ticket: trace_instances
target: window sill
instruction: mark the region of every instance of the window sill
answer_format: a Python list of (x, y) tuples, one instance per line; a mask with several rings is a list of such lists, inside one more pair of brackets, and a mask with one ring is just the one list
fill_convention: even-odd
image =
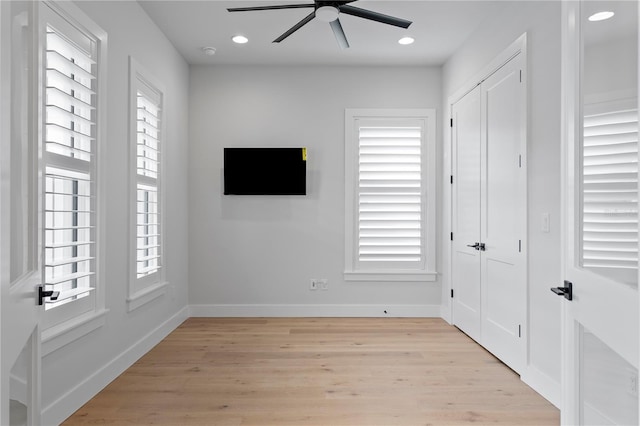
[(383, 271), (344, 271), (344, 277), (345, 281), (369, 281), (378, 282), (382, 281), (397, 282), (436, 282), (438, 275), (436, 272), (411, 272), (399, 271), (395, 272)]
[(127, 311), (130, 312), (164, 295), (168, 286), (168, 282), (165, 281), (160, 283), (154, 284), (140, 290), (135, 293), (128, 298), (127, 299)]
[(93, 311), (82, 315), (43, 331), (41, 337), (42, 356), (45, 356), (59, 349), (88, 334), (102, 326), (106, 323), (106, 314), (110, 311), (107, 309), (103, 309), (98, 311)]

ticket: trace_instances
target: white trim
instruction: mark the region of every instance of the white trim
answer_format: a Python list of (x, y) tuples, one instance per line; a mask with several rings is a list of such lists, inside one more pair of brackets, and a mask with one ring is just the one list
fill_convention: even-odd
[(42, 411), (43, 424), (60, 424), (80, 407), (92, 398), (112, 381), (160, 342), (188, 318), (188, 308), (185, 307), (138, 341), (118, 355), (100, 369), (53, 402)]
[[(165, 187), (163, 177), (165, 173), (165, 162), (164, 148), (166, 140), (165, 108), (166, 102), (164, 85), (136, 60), (129, 55), (129, 180), (128, 184), (129, 188), (129, 271), (127, 307), (129, 312), (163, 294), (157, 292), (160, 287), (166, 286), (165, 247)], [(159, 199), (158, 212), (160, 219), (159, 227), (160, 231), (159, 243), (160, 247), (160, 267), (157, 272), (141, 278), (137, 278), (137, 216), (136, 212), (137, 200), (137, 185), (140, 181), (137, 172), (137, 151), (138, 147), (137, 132), (137, 111), (138, 105), (137, 93), (138, 89), (148, 95), (151, 90), (158, 96), (160, 109), (159, 148), (160, 159), (157, 178), (153, 180), (157, 188), (157, 195)]]
[[(580, 23), (581, 2), (562, 2), (561, 9), (561, 140), (560, 144), (561, 150), (561, 230), (560, 234), (561, 252), (561, 279), (567, 275), (570, 258), (567, 248), (573, 243), (573, 231), (569, 218), (574, 217), (573, 204), (570, 199), (572, 195), (569, 185), (575, 172), (571, 164), (575, 156), (573, 140), (580, 131), (579, 126), (580, 120), (575, 119), (580, 113), (579, 99), (581, 79), (581, 27)], [(576, 350), (579, 340), (578, 326), (573, 319), (568, 305), (561, 303), (561, 355), (560, 364), (561, 386), (561, 424), (577, 424), (579, 420), (579, 386), (577, 382)]]
[(106, 315), (109, 311), (108, 308), (96, 311), (92, 311), (82, 315), (73, 318), (58, 325), (49, 328), (41, 333), (42, 351), (42, 358), (68, 344), (69, 344), (102, 326), (106, 323)]
[(345, 279), (353, 281), (356, 273), (370, 274), (366, 281), (405, 281), (409, 279), (383, 279), (378, 275), (383, 272), (390, 278), (397, 273), (392, 269), (383, 271), (367, 270), (358, 270), (355, 252), (356, 229), (355, 222), (356, 215), (355, 204), (357, 189), (356, 166), (358, 155), (357, 145), (353, 142), (357, 139), (354, 123), (360, 119), (417, 119), (423, 121), (423, 130), (422, 177), (424, 184), (422, 191), (424, 211), (424, 232), (423, 236), (424, 262), (422, 268), (409, 271), (400, 270), (399, 277), (410, 272), (416, 275), (424, 275), (418, 279), (412, 279), (408, 281), (432, 281), (436, 273), (437, 260), (436, 243), (437, 239), (436, 222), (438, 195), (436, 190), (437, 186), (437, 167), (436, 162), (437, 148), (437, 113), (435, 108), (389, 109), (369, 109), (347, 108), (345, 112), (345, 261)]
[(521, 375), (521, 380), (527, 385), (546, 399), (559, 409), (561, 406), (561, 384), (535, 367), (530, 365), (525, 368)]
[(378, 305), (334, 304), (283, 305), (269, 304), (211, 304), (207, 305), (189, 305), (190, 317), (401, 317), (434, 318), (440, 318), (440, 305)]
[(450, 315), (450, 310), (448, 305), (447, 305), (442, 304), (441, 307), (440, 313), (440, 317), (444, 320), (450, 325), (452, 325), (452, 319)]
[(159, 283), (151, 285), (137, 292), (130, 296), (126, 299), (127, 303), (127, 311), (130, 312), (162, 296), (165, 294), (169, 283), (165, 281)]
[(432, 282), (437, 281), (438, 276), (437, 272), (427, 272), (421, 273), (398, 271), (388, 272), (390, 271), (344, 271), (344, 277), (345, 281), (370, 281), (379, 282), (383, 281), (394, 282)]
[(490, 62), (479, 71), (474, 74), (472, 78), (468, 79), (454, 94), (448, 97), (448, 107), (454, 104), (474, 88), (488, 78), (513, 58), (520, 53), (524, 53), (526, 59), (527, 33), (525, 32), (514, 41), (514, 42), (501, 52)]
[[(444, 117), (444, 124), (447, 131), (443, 132), (443, 177), (442, 186), (443, 194), (442, 215), (443, 219), (442, 236), (443, 245), (442, 250), (448, 253), (443, 266), (442, 283), (442, 295), (443, 317), (451, 323), (453, 319), (453, 306), (450, 295), (451, 287), (453, 246), (450, 236), (452, 230), (453, 200), (452, 193), (453, 189), (449, 179), (453, 172), (452, 131), (449, 122), (453, 115), (453, 105), (516, 56), (521, 53), (524, 59), (523, 74), (523, 82), (526, 86), (523, 111), (525, 132), (523, 140), (522, 157), (522, 167), (524, 174), (525, 186), (528, 190), (527, 178), (528, 174), (527, 164), (528, 150), (528, 102), (529, 96), (528, 73), (527, 34), (526, 31), (478, 72), (477, 72), (452, 94), (448, 96), (446, 107), (449, 115)], [(523, 252), (527, 256), (525, 262), (525, 276), (528, 281), (528, 258), (527, 251), (529, 238), (527, 222), (528, 206), (528, 195), (525, 195), (524, 208), (525, 215), (523, 235)], [(527, 323), (528, 321), (528, 297), (527, 299)]]

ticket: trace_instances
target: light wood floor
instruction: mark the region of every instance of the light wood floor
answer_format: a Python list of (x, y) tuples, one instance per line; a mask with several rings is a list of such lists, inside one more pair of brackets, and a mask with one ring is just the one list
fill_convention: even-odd
[(559, 411), (522, 382), (516, 374), (458, 330), (439, 319), (411, 319), (377, 318), (340, 319), (300, 318), (238, 319), (190, 318), (182, 325), (67, 420), (64, 425), (90, 424), (239, 425), (367, 425), (451, 425), (456, 424), (559, 425)]

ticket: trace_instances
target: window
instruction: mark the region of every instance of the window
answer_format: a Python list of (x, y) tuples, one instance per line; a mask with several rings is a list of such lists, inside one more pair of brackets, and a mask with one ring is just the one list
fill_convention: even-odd
[(436, 279), (435, 266), (435, 110), (355, 110), (347, 109), (346, 114), (345, 152), (346, 204), (346, 239), (345, 280), (384, 281), (432, 281)]
[(585, 106), (583, 162), (583, 190), (584, 204), (583, 219), (582, 266), (607, 276), (629, 283), (636, 283), (638, 252), (638, 201), (637, 197), (638, 183), (638, 112), (635, 99), (630, 102), (619, 101)]
[(132, 162), (132, 230), (133, 240), (131, 244), (132, 275), (130, 279), (129, 306), (131, 310), (162, 294), (153, 291), (164, 287), (163, 271), (162, 194), (161, 188), (162, 180), (162, 145), (163, 135), (162, 128), (163, 122), (162, 117), (163, 91), (159, 83), (132, 58), (130, 58), (131, 100), (131, 134), (130, 139)]
[(58, 300), (45, 303), (44, 328), (51, 328), (87, 313), (95, 312), (98, 307), (98, 276), (99, 228), (98, 153), (101, 140), (98, 129), (100, 119), (98, 99), (99, 95), (99, 56), (102, 40), (61, 10), (52, 11), (48, 6), (42, 6), (42, 77), (43, 103), (41, 107), (44, 183), (43, 217), (44, 235), (43, 255), (45, 289), (59, 292)]

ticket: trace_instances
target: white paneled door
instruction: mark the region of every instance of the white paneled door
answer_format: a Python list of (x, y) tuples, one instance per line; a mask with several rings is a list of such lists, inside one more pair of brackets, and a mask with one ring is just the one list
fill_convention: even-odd
[(518, 372), (525, 362), (526, 302), (526, 248), (524, 237), (526, 230), (526, 173), (524, 165), (526, 145), (524, 53), (520, 52), (493, 72), (452, 106), (452, 158), (453, 230), (452, 255), (453, 323)]
[(523, 334), (526, 318), (526, 250), (524, 238), (526, 223), (526, 172), (522, 165), (525, 154), (525, 126), (524, 111), (525, 85), (523, 79), (523, 53), (520, 53), (483, 82), (481, 88), (483, 122), (481, 164), (481, 233), (480, 240), (484, 248), (481, 252), (482, 314), (482, 344), (504, 362), (517, 371), (521, 371), (525, 358)]
[[(563, 332), (562, 383), (563, 391), (562, 424), (638, 424), (638, 323), (638, 2), (610, 1), (563, 2), (563, 71), (562, 88), (563, 110), (563, 281), (551, 289), (563, 299), (562, 314)], [(608, 20), (594, 20), (594, 14), (605, 11), (614, 13)]]
[(40, 186), (36, 178), (38, 165), (37, 133), (38, 123), (33, 120), (34, 96), (33, 89), (36, 76), (33, 67), (34, 10), (37, 5), (31, 2), (0, 2), (0, 289), (1, 317), (0, 424), (40, 424), (39, 384), (40, 346), (39, 315), (42, 309), (37, 303), (37, 285), (42, 282), (40, 225), (38, 213)]
[(480, 257), (482, 252), (477, 249), (480, 243), (481, 201), (480, 181), (481, 173), (481, 91), (479, 85), (452, 107), (452, 117), (455, 124), (452, 129), (453, 153), (453, 206), (452, 229), (454, 237), (452, 243), (453, 323), (476, 341), (481, 341), (481, 280)]

